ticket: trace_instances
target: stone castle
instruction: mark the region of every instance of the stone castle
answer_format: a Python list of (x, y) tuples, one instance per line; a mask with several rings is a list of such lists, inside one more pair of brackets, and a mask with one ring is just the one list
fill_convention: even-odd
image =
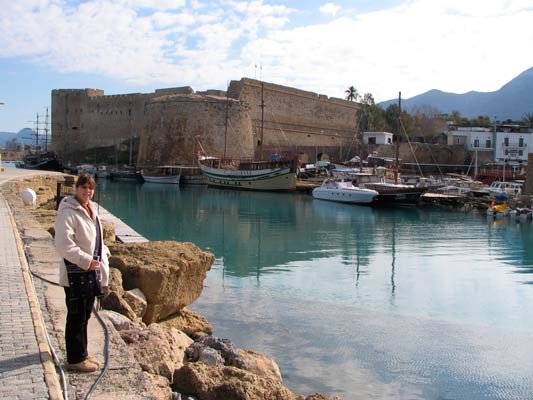
[(160, 89), (147, 94), (138, 93), (119, 95), (105, 95), (103, 90), (93, 89), (60, 89), (52, 91), (52, 147), (61, 158), (74, 164), (84, 162), (83, 155), (89, 154), (94, 149), (135, 146), (136, 160), (131, 160), (140, 167), (168, 164), (192, 165), (196, 163), (198, 150), (204, 150), (206, 154), (238, 158), (267, 158), (273, 153), (299, 156), (302, 162), (313, 162), (324, 153), (336, 160), (354, 154), (358, 141), (356, 133), (358, 104), (344, 100), (297, 89), (246, 78), (231, 82), (227, 91), (209, 90), (197, 93), (190, 87)]

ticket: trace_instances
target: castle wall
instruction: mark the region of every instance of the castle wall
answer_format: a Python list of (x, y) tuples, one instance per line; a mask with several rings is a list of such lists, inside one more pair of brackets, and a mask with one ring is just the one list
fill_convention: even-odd
[[(226, 156), (245, 158), (257, 157), (266, 158), (273, 152), (299, 154), (303, 162), (312, 162), (324, 152), (334, 159), (348, 158), (347, 150), (357, 147), (356, 133), (358, 104), (284, 86), (244, 78), (239, 81), (231, 81), (228, 93), (212, 90), (196, 93), (189, 87), (159, 89), (152, 93), (143, 94), (105, 95), (103, 90), (92, 89), (52, 90), (52, 147), (65, 162), (71, 160), (73, 164), (85, 162), (81, 155), (95, 148), (110, 148), (114, 146), (119, 151), (126, 152), (131, 142), (139, 144), (137, 162), (139, 166), (172, 163), (192, 163), (197, 149), (197, 136), (207, 153), (223, 155), (224, 149), (224, 134), (226, 130), (226, 106), (228, 116), (226, 150)], [(96, 149), (93, 159), (98, 159)]]
[[(324, 152), (339, 160), (340, 153), (354, 145), (358, 123), (357, 116), (359, 104), (340, 99), (330, 98), (324, 95), (251, 79), (244, 78), (239, 81), (231, 81), (228, 95), (250, 106), (252, 113), (252, 128), (256, 149), (260, 151), (261, 137), (261, 124), (263, 124), (263, 147), (265, 151), (281, 151), (304, 152), (309, 155), (309, 159), (313, 161), (316, 153)], [(262, 122), (261, 98), (264, 105)]]
[(72, 160), (76, 162), (80, 162), (78, 153), (92, 148), (124, 145), (132, 139), (139, 136), (144, 119), (144, 102), (148, 95), (138, 94), (131, 94), (106, 96), (102, 90), (84, 89), (86, 90), (52, 90), (52, 147), (65, 161)]
[[(226, 143), (226, 157), (235, 158), (250, 156), (253, 152), (253, 139), (251, 133), (251, 123), (250, 112), (248, 108), (235, 100), (226, 101), (226, 97), (191, 95), (177, 95), (160, 97), (152, 99), (146, 103), (145, 121), (141, 136), (139, 148), (138, 165), (142, 167), (169, 164), (193, 165), (197, 163), (197, 154), (200, 149), (199, 142), (208, 155), (214, 155), (223, 156), (225, 143)], [(227, 108), (228, 127), (226, 135), (226, 109)]]

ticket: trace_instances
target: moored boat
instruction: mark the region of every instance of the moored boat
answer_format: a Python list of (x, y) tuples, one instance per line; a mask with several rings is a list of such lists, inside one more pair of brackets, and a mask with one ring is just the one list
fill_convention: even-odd
[(270, 191), (291, 191), (296, 189), (296, 161), (285, 159), (266, 161), (262, 161), (231, 159), (226, 159), (208, 156), (200, 156), (198, 160), (199, 167), (206, 178), (207, 186), (238, 189), (243, 190)]
[(137, 183), (144, 181), (139, 171), (136, 171), (136, 169), (131, 167), (127, 167), (122, 169), (115, 169), (110, 172), (109, 176), (113, 181), (128, 182), (139, 182)]
[(109, 177), (109, 171), (105, 165), (101, 165), (97, 167), (96, 176), (99, 179), (105, 179)]
[(510, 211), (510, 214), (511, 218), (516, 220), (520, 222), (523, 222), (532, 220), (532, 209), (527, 207), (519, 207)]
[(179, 185), (180, 181), (181, 173), (180, 166), (170, 165), (165, 165), (161, 166), (158, 166), (150, 170), (142, 170), (141, 173), (144, 182), (149, 183), (155, 183), (172, 184)]
[(501, 218), (509, 215), (510, 214), (510, 210), (506, 203), (498, 204), (494, 204), (494, 201), (487, 209), (487, 217), (492, 218)]
[(351, 174), (353, 184), (358, 187), (377, 191), (376, 204), (415, 205), (422, 194), (428, 191), (428, 187), (418, 187), (411, 185), (392, 183), (388, 182), (376, 175), (368, 173), (358, 173), (354, 174)]
[(313, 189), (312, 194), (313, 198), (323, 200), (355, 204), (371, 204), (378, 195), (378, 192), (374, 190), (361, 188), (354, 186), (350, 180), (334, 179), (325, 179), (321, 186)]

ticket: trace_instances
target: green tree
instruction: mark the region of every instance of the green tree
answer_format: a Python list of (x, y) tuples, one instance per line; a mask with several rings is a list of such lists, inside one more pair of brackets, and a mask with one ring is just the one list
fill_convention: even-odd
[(358, 91), (354, 86), (350, 86), (345, 92), (346, 96), (345, 99), (349, 101), (355, 101), (355, 102), (359, 100), (360, 96)]

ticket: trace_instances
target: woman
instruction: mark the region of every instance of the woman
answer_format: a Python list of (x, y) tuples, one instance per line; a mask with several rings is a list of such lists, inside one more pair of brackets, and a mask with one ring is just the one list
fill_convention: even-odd
[(60, 273), (59, 284), (64, 287), (67, 307), (67, 316), (65, 332), (67, 359), (70, 368), (83, 372), (94, 372), (100, 367), (97, 360), (87, 354), (87, 327), (96, 295), (100, 294), (100, 289), (108, 286), (109, 267), (108, 262), (109, 251), (103, 242), (103, 230), (94, 205), (91, 200), (94, 194), (96, 184), (93, 177), (83, 172), (78, 178), (75, 187), (75, 195), (64, 198), (59, 207), (55, 225), (55, 245), (63, 261), (60, 265)]

